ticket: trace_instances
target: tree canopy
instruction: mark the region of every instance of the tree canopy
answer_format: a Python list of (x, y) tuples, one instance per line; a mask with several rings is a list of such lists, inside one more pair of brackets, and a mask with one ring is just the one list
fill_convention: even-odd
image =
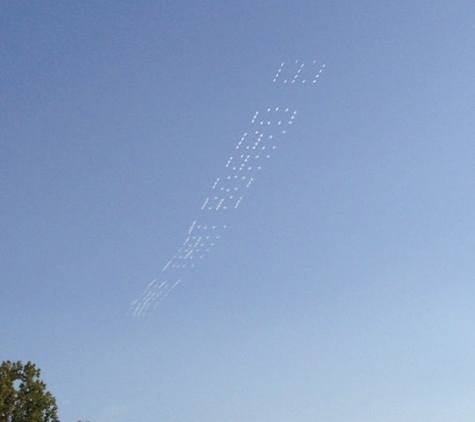
[(59, 422), (57, 414), (57, 407), (55, 397), (46, 389), (46, 385), (40, 378), (40, 370), (33, 363), (29, 362), (24, 365), (20, 361), (14, 362), (4, 360), (0, 366), (0, 422)]

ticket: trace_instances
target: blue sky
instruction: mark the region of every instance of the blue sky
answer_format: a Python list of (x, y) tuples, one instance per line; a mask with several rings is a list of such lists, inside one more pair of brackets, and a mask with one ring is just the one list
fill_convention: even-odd
[[(0, 313), (0, 358), (35, 362), (59, 404), (61, 421), (194, 421), (301, 422), (324, 420), (335, 422), (472, 421), (474, 413), (475, 339), (473, 330), (475, 291), (474, 159), (475, 60), (473, 50), (474, 2), (408, 1), (317, 2), (139, 1), (4, 2), (0, 7), (1, 60), (0, 73)], [(299, 111), (295, 123), (246, 195), (241, 207), (223, 218), (228, 226), (217, 246), (154, 311), (138, 319), (126, 314), (130, 306), (181, 245), (208, 192), (256, 112), (270, 107), (288, 107)], [(317, 84), (296, 87), (271, 82), (279, 65), (297, 60), (327, 64)]]

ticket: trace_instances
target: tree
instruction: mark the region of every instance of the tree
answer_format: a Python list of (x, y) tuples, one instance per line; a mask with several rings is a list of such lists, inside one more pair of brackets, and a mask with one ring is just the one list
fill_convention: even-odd
[(3, 361), (0, 367), (0, 422), (59, 422), (56, 401), (52, 394), (46, 390), (46, 384), (40, 378), (40, 370), (33, 363), (29, 362), (24, 366), (21, 361), (15, 362), (7, 361)]

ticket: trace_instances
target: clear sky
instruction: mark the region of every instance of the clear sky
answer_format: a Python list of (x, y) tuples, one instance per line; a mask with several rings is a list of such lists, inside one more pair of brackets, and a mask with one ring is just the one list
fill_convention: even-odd
[[(11, 1), (0, 4), (0, 359), (35, 361), (59, 405), (61, 421), (132, 422), (315, 422), (469, 422), (475, 416), (475, 225), (474, 221), (475, 105), (474, 1), (158, 1), (103, 1)], [(227, 223), (218, 244), (155, 309), (140, 317), (126, 315), (132, 303), (178, 250), (217, 176), (224, 175), (226, 162), (256, 112), (286, 106), (299, 111), (296, 120), (249, 188), (238, 210), (215, 214), (217, 224)], [(271, 81), (282, 61), (289, 67), (295, 60), (327, 66), (316, 84), (287, 85)]]

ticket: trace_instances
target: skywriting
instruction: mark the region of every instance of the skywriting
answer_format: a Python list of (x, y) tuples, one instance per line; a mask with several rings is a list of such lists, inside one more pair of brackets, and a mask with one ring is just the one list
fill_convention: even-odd
[[(129, 313), (134, 316), (141, 316), (156, 308), (185, 278), (190, 276), (191, 270), (212, 251), (228, 227), (228, 217), (230, 213), (235, 213), (242, 204), (252, 186), (265, 166), (282, 144), (284, 139), (296, 121), (298, 110), (279, 104), (255, 112), (246, 129), (236, 144), (231, 154), (224, 162), (223, 170), (212, 183), (194, 219), (187, 230), (184, 240), (173, 255), (164, 265), (159, 275), (150, 282), (137, 299), (132, 302)], [(289, 64), (281, 63), (272, 80), (274, 84), (315, 84), (325, 68), (325, 64), (318, 64), (317, 59), (307, 63), (299, 60)]]

